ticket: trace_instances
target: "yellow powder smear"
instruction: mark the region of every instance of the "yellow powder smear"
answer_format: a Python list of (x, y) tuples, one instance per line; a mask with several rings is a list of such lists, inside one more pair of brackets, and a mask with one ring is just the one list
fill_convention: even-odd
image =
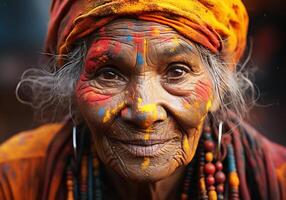
[(141, 169), (144, 170), (148, 168), (150, 164), (150, 158), (147, 158), (145, 157), (141, 165)]
[(146, 132), (144, 136), (144, 140), (149, 140), (150, 139), (150, 135), (152, 131), (149, 127), (146, 131)]
[(110, 119), (111, 115), (110, 114), (110, 110), (108, 109), (105, 114), (103, 119), (103, 123), (105, 123)]
[(190, 148), (187, 136), (185, 134), (183, 142), (183, 147), (185, 151), (186, 152), (190, 152)]
[(211, 100), (209, 100), (206, 105), (206, 110), (209, 110), (210, 109), (212, 105)]
[(123, 108), (124, 104), (124, 102), (123, 102), (118, 105), (118, 106), (111, 110), (109, 109), (107, 110), (103, 119), (103, 123), (105, 123), (110, 120), (111, 116), (112, 115), (113, 115), (117, 112), (122, 108)]
[(186, 109), (190, 109), (191, 107), (192, 106), (188, 103), (185, 103), (183, 104)]
[(154, 28), (152, 31), (152, 35), (155, 36), (159, 36), (160, 34), (160, 30), (158, 28)]

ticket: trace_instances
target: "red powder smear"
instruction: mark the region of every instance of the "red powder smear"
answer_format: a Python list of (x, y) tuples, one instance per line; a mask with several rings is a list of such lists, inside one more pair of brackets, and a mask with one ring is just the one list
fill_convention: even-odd
[(121, 47), (121, 43), (119, 42), (115, 42), (114, 46), (114, 50), (113, 48), (112, 53), (115, 55), (113, 56), (118, 56), (120, 53), (122, 48)]
[(120, 42), (109, 40), (99, 40), (92, 45), (88, 52), (87, 57), (85, 64), (85, 69), (87, 72), (91, 72), (95, 70), (97, 68), (98, 64), (106, 62), (110, 57), (115, 57), (119, 55), (121, 51), (122, 47)]
[(161, 37), (160, 36), (161, 40), (162, 43), (167, 42), (172, 42), (173, 37)]
[(94, 88), (90, 84), (87, 80), (84, 75), (81, 75), (80, 79), (76, 87), (76, 93), (78, 98), (81, 99), (86, 102), (91, 104), (94, 103), (103, 103), (112, 96), (108, 95), (98, 94)]
[(97, 59), (101, 57), (106, 54), (107, 54), (108, 51), (111, 43), (111, 40), (100, 40), (96, 42), (90, 47), (90, 48), (87, 54), (87, 56), (85, 64), (85, 70), (88, 72), (92, 71), (97, 68), (96, 62), (97, 64), (96, 59)]
[(96, 103), (100, 103), (100, 104), (105, 102), (105, 101), (111, 97), (110, 95), (105, 95), (96, 93), (95, 89), (91, 86), (84, 86), (81, 90), (80, 87), (81, 87), (80, 85), (77, 89), (77, 97), (90, 104)]
[(107, 27), (104, 27), (100, 28), (98, 32), (99, 32), (99, 36), (104, 36), (106, 28)]
[(211, 93), (212, 91), (210, 82), (207, 80), (208, 81), (203, 81), (199, 80), (195, 87), (195, 93), (199, 95), (202, 99), (202, 100), (207, 101), (208, 101), (211, 95)]
[(144, 35), (140, 34), (137, 33), (133, 35), (134, 41), (137, 46), (139, 52), (142, 53), (144, 52), (144, 41), (143, 36)]
[(88, 103), (90, 104), (97, 103), (101, 104), (106, 102), (106, 100), (107, 100), (111, 97), (110, 95), (106, 95), (98, 94), (91, 90), (87, 92), (88, 93), (83, 94), (82, 99)]

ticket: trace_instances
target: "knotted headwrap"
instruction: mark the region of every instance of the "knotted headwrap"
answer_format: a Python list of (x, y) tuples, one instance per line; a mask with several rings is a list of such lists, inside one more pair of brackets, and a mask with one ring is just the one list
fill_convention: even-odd
[(190, 40), (200, 44), (214, 53), (219, 54), (226, 62), (237, 63), (242, 54), (246, 43), (248, 20), (248, 16), (245, 8), (240, 0), (75, 0), (53, 0), (51, 7), (51, 15), (46, 43), (46, 52), (54, 54), (66, 54), (71, 50), (76, 41), (80, 40), (102, 27), (111, 21), (118, 18), (126, 16), (130, 16), (144, 20), (156, 22), (167, 25), (171, 27)]

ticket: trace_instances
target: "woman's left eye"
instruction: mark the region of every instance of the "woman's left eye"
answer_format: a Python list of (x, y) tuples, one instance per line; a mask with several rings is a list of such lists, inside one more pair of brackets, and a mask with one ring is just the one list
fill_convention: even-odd
[(190, 68), (182, 64), (176, 64), (174, 65), (170, 65), (172, 66), (168, 67), (166, 74), (166, 78), (169, 80), (176, 80), (180, 79), (184, 77), (190, 72)]

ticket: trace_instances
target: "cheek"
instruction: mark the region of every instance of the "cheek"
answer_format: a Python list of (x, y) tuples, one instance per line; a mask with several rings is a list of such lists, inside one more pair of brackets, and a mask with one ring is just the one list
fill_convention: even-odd
[[(106, 116), (109, 115), (107, 111), (110, 106), (110, 104), (112, 97), (111, 95), (102, 94), (93, 87), (84, 75), (81, 75), (80, 79), (77, 84), (76, 89), (76, 96), (78, 105), (82, 114), (86, 120), (89, 124), (93, 123), (97, 124), (103, 121), (106, 121)], [(97, 123), (94, 122), (99, 122)]]
[(205, 115), (209, 110), (211, 106), (213, 97), (212, 86), (211, 82), (207, 79), (203, 80), (199, 80), (195, 83), (193, 88), (189, 94), (185, 98), (186, 102), (185, 100), (184, 106), (190, 110), (196, 111), (200, 113), (201, 115)]
[(98, 106), (105, 105), (107, 102), (111, 97), (111, 95), (102, 94), (93, 87), (83, 73), (80, 77), (80, 79), (77, 84), (76, 89), (76, 95), (78, 102), (82, 103), (80, 104), (85, 104), (89, 106)]
[(211, 99), (212, 93), (212, 88), (211, 84), (209, 80), (199, 80), (195, 86), (195, 92), (198, 98), (200, 98), (203, 102), (207, 102)]
[(110, 94), (102, 94), (102, 91), (97, 89), (91, 85), (87, 78), (82, 74), (77, 84), (76, 89), (76, 95), (78, 104), (81, 112), (85, 119), (92, 129), (100, 127), (108, 126), (112, 120), (125, 105), (124, 98), (125, 97), (119, 96), (116, 97)]

